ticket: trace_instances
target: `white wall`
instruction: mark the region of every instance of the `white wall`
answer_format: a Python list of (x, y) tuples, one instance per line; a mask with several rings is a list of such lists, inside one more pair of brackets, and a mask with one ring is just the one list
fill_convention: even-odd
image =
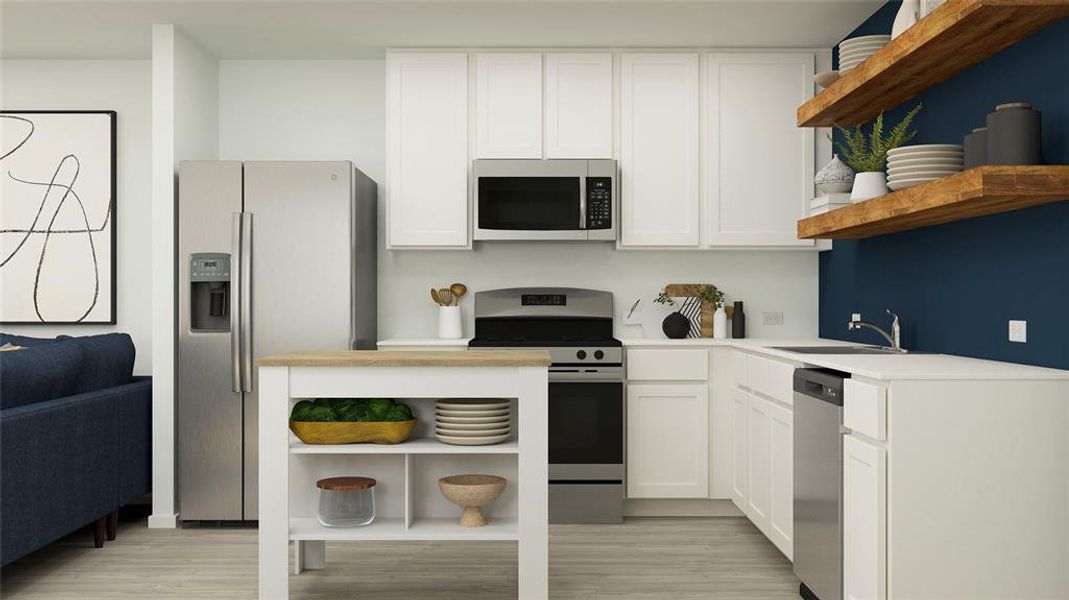
[[(817, 256), (815, 252), (757, 251), (617, 251), (609, 244), (477, 244), (475, 251), (386, 251), (380, 246), (379, 271), (379, 337), (433, 337), (436, 333), (436, 310), (427, 290), (457, 281), (465, 282), (472, 291), (523, 285), (561, 285), (608, 289), (616, 294), (617, 314), (624, 312), (639, 295), (653, 295), (666, 283), (709, 282), (724, 290), (730, 300), (745, 300), (750, 336), (815, 336), (817, 332)], [(349, 159), (380, 184), (380, 245), (383, 240), (381, 203), (385, 178), (384, 61), (264, 61), (222, 60), (219, 67), (220, 159), (269, 160)], [(764, 311), (784, 312), (783, 326), (762, 326), (760, 315)], [(638, 329), (620, 325), (619, 336), (640, 336)], [(465, 326), (470, 334), (472, 305), (468, 301)]]
[(174, 255), (176, 173), (179, 162), (186, 160), (209, 160), (218, 158), (218, 62), (216, 58), (187, 38), (173, 25), (154, 25), (153, 30), (152, 92), (153, 135), (151, 148), (152, 162), (153, 245), (152, 251), (153, 343), (153, 514), (148, 522), (151, 527), (174, 527), (176, 523), (176, 417), (174, 391), (176, 309)]
[(3, 326), (4, 331), (28, 336), (84, 335), (116, 331), (130, 333), (137, 351), (134, 372), (141, 375), (150, 373), (152, 367), (151, 226), (151, 180), (150, 176), (151, 114), (151, 66), (149, 60), (3, 60), (0, 64), (3, 76), (0, 105), (7, 110), (116, 110), (117, 144), (116, 249), (117, 325), (47, 325)]

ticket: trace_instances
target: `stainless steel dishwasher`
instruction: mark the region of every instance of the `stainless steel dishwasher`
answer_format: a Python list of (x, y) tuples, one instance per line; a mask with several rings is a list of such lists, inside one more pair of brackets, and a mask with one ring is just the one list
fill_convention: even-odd
[(842, 497), (843, 445), (841, 432), (843, 409), (843, 382), (850, 374), (827, 369), (801, 368), (794, 371), (793, 457), (794, 461), (794, 572), (801, 581), (799, 595), (807, 600), (842, 600)]

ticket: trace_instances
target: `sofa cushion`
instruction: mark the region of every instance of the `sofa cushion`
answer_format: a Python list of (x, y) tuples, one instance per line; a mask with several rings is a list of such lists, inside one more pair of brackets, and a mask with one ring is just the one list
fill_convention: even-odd
[[(61, 338), (38, 338), (5, 333), (0, 332), (0, 346), (10, 343), (11, 344), (25, 347), (36, 346), (43, 344), (49, 344), (54, 342)], [(63, 339), (69, 339), (65, 335)]]
[(82, 365), (75, 393), (84, 393), (131, 383), (135, 353), (134, 345), (129, 335), (124, 333), (110, 333), (99, 335), (79, 337), (57, 343), (73, 342), (79, 344), (83, 351)]
[(26, 347), (15, 351), (0, 352), (0, 408), (6, 409), (72, 395), (77, 393), (83, 365), (84, 349), (74, 339)]

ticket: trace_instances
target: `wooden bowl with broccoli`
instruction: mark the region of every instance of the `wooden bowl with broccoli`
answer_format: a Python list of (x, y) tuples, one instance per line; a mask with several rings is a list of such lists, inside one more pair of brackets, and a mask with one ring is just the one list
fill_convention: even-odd
[(409, 406), (391, 399), (375, 398), (322, 398), (314, 400), (302, 400), (295, 405), (290, 415), (290, 429), (303, 443), (321, 445), (362, 443), (395, 444), (406, 441), (410, 436), (417, 422)]

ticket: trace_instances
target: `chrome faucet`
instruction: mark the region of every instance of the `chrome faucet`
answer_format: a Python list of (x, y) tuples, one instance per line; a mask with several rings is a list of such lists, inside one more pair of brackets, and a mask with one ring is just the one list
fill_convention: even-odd
[(875, 331), (884, 337), (890, 343), (890, 350), (897, 352), (907, 352), (901, 346), (900, 320), (898, 315), (889, 309), (886, 309), (887, 314), (892, 318), (891, 333), (889, 334), (881, 328), (873, 324), (861, 320), (858, 313), (854, 314), (851, 321), (847, 324), (848, 330), (855, 330), (865, 328)]

